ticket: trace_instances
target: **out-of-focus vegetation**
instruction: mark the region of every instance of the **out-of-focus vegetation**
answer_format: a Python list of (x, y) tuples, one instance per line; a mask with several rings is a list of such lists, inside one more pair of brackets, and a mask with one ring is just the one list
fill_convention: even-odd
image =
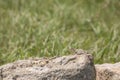
[(71, 54), (70, 50), (68, 49), (73, 48), (81, 48), (89, 51), (94, 55), (95, 59), (95, 63), (111, 62), (115, 62), (120, 61), (120, 0), (0, 0), (0, 65), (20, 59), (24, 59), (30, 57), (40, 57), (47, 56), (45, 57), (54, 56), (59, 56)]

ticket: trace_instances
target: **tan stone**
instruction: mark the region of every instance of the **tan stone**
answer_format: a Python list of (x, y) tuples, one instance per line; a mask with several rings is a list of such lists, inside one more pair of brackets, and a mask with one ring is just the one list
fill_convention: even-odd
[(94, 80), (96, 75), (95, 74), (95, 68), (93, 63), (93, 59), (91, 55), (86, 53), (87, 52), (76, 50), (78, 51), (77, 54), (65, 56), (53, 58), (43, 58), (23, 60), (21, 60), (11, 63), (4, 65), (0, 67), (0, 78), (4, 80)]
[(97, 78), (96, 76), (97, 79), (95, 80), (120, 80), (120, 62), (113, 64), (109, 64), (107, 63), (99, 65), (95, 65), (96, 69)]

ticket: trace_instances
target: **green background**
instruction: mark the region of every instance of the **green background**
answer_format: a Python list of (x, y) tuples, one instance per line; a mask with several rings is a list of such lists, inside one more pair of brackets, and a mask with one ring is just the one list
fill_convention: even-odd
[(69, 50), (72, 48), (78, 49), (79, 48), (84, 49), (89, 51), (89, 53), (93, 54), (95, 61), (95, 63), (111, 62), (112, 63), (119, 61), (120, 61), (120, 0), (0, 0), (0, 65), (17, 60), (22, 59), (26, 59), (30, 57), (40, 57), (47, 56), (45, 57), (55, 56), (59, 56), (72, 54), (73, 53)]

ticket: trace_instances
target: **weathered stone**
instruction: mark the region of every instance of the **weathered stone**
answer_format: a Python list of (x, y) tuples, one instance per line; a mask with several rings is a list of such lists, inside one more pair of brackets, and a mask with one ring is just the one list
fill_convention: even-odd
[(3, 80), (95, 80), (95, 68), (93, 63), (93, 59), (91, 55), (83, 51), (82, 50), (82, 54), (79, 54), (81, 51), (77, 50), (78, 51), (77, 54), (67, 56), (52, 58), (45, 58), (35, 59), (21, 60), (11, 63), (4, 65), (0, 67), (0, 78)]
[(120, 62), (118, 63), (113, 64), (109, 64), (105, 63), (107, 64), (95, 65), (96, 69), (97, 78), (96, 76), (97, 79), (95, 80), (120, 80)]

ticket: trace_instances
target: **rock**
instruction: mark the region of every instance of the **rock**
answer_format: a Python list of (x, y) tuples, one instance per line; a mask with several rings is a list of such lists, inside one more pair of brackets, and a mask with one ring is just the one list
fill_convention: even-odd
[(99, 65), (95, 65), (96, 69), (96, 73), (97, 75), (96, 80), (120, 80), (120, 62), (113, 64), (109, 64), (107, 63)]
[[(9, 63), (0, 67), (0, 76), (1, 80), (95, 80), (95, 68), (93, 63), (93, 59), (91, 55), (86, 53), (87, 52), (82, 51), (82, 54), (78, 54), (71, 55), (59, 57), (51, 58), (30, 59), (26, 60), (21, 60), (11, 63)], [(77, 50), (79, 52), (77, 53), (81, 53), (81, 51)]]

